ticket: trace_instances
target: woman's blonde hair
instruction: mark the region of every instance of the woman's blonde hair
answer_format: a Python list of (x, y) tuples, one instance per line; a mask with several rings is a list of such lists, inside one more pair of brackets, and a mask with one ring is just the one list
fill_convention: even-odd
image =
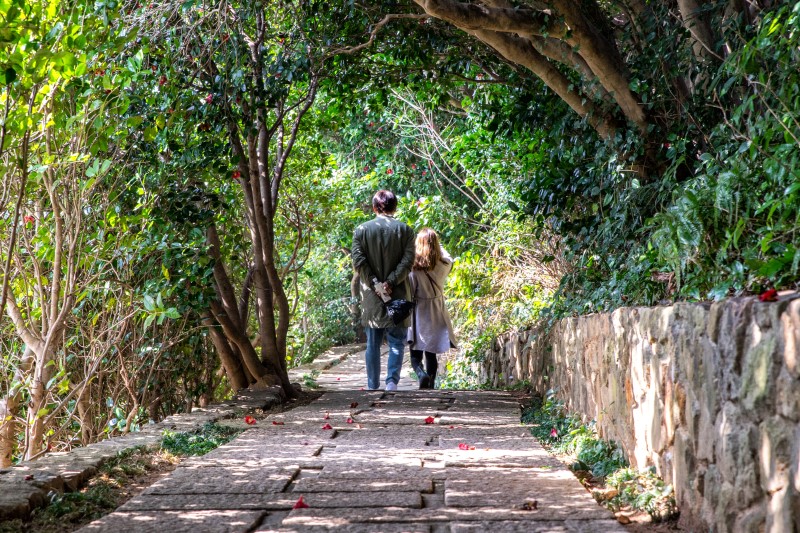
[(434, 269), (441, 259), (441, 251), (438, 236), (434, 230), (430, 228), (422, 228), (416, 237), (415, 246), (416, 250), (414, 263), (412, 268), (415, 270), (430, 271)]

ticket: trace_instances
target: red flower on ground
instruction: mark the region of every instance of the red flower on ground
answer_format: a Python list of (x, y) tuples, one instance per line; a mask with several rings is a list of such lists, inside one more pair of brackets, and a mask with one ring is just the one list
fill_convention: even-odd
[(304, 502), (302, 494), (293, 506), (293, 509), (298, 509), (309, 508), (309, 505)]
[(776, 289), (770, 289), (759, 295), (759, 300), (762, 302), (773, 302), (778, 300), (778, 294)]
[(554, 428), (552, 428), (550, 433), (550, 437), (553, 438), (554, 438), (558, 437), (558, 433), (556, 429)]
[(425, 424), (433, 424), (435, 420), (434, 417), (430, 416), (429, 416), (424, 420)]
[(355, 421), (351, 418), (348, 418), (346, 422), (349, 424), (353, 424), (354, 422)]
[(472, 446), (465, 443), (459, 443), (458, 447), (459, 447), (460, 450), (475, 450), (475, 446)]
[(275, 425), (283, 425), (286, 424), (282, 421), (272, 421), (272, 424)]
[(329, 430), (333, 429), (331, 425), (328, 423), (327, 423), (321, 428), (324, 430)]
[(257, 422), (255, 418), (249, 415), (244, 417), (244, 422), (249, 425), (253, 425)]

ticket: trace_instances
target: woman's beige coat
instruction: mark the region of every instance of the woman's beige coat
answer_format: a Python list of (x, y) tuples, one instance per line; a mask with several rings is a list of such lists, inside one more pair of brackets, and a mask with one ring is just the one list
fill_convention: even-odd
[(409, 276), (412, 298), (415, 302), (415, 306), (412, 316), (412, 324), (409, 330), (408, 343), (411, 349), (426, 351), (434, 353), (443, 353), (457, 347), (457, 342), (446, 306), (442, 290), (447, 276), (452, 269), (453, 261), (447, 252), (442, 249), (442, 259), (432, 271), (428, 272), (416, 270), (412, 270)]

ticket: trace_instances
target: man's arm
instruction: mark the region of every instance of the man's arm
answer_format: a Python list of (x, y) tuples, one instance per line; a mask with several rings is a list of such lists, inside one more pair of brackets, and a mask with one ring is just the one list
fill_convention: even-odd
[(404, 236), (405, 242), (403, 243), (404, 251), (402, 259), (388, 277), (386, 281), (392, 286), (394, 286), (405, 281), (413, 265), (415, 256), (415, 233), (409, 226), (408, 230)]
[(374, 275), (368, 263), (364, 248), (364, 230), (358, 226), (354, 232), (351, 254), (354, 269), (359, 273), (360, 279), (371, 285), (371, 281)]

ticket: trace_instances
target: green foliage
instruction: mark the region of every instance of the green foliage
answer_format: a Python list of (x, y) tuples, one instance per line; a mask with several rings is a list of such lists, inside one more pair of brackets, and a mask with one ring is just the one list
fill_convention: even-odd
[(316, 382), (320, 372), (317, 370), (315, 370), (310, 373), (306, 373), (302, 375), (302, 381), (303, 387), (310, 389), (318, 389), (320, 385)]
[[(570, 466), (571, 470), (591, 472), (593, 480), (602, 482), (607, 490), (612, 488), (616, 494), (609, 499), (600, 498), (600, 502), (616, 511), (626, 507), (647, 512), (656, 522), (677, 516), (677, 508), (672, 488), (656, 475), (653, 469), (638, 472), (630, 468), (621, 449), (613, 443), (598, 438), (594, 423), (583, 424), (578, 415), (568, 413), (562, 402), (556, 398), (555, 391), (550, 390), (545, 397), (534, 397), (530, 406), (523, 411), (522, 423), (532, 424), (531, 432), (541, 443), (557, 453), (572, 456), (574, 460)], [(595, 493), (597, 497), (603, 493)]]
[(641, 472), (637, 472), (629, 468), (621, 468), (606, 478), (606, 487), (616, 490), (617, 494), (607, 502), (608, 506), (615, 510), (623, 507), (627, 507), (646, 512), (650, 515), (654, 522), (659, 522), (677, 516), (678, 511), (672, 486), (667, 484), (650, 469)]
[(189, 432), (179, 432), (165, 431), (161, 444), (162, 449), (174, 455), (181, 456), (201, 456), (230, 441), (240, 434), (243, 430), (212, 423), (206, 423), (200, 430)]
[[(685, 120), (671, 120), (658, 147), (642, 145), (641, 140), (620, 138), (610, 145), (593, 142), (578, 126), (571, 135), (574, 142), (550, 153), (525, 188), (526, 210), (537, 222), (551, 227), (564, 237), (564, 255), (575, 268), (562, 279), (553, 310), (556, 316), (609, 310), (626, 305), (651, 305), (679, 299), (716, 300), (735, 294), (757, 293), (769, 287), (795, 288), (800, 258), (795, 236), (800, 225), (798, 191), (800, 152), (800, 124), (794, 119), (800, 112), (800, 79), (796, 67), (800, 23), (797, 3), (766, 13), (756, 28), (747, 28), (734, 24), (723, 26), (734, 51), (718, 67), (704, 66), (709, 85), (686, 104)], [(691, 62), (690, 49), (655, 28), (651, 44), (636, 54), (634, 71), (642, 77), (665, 57), (673, 58), (678, 72)], [(665, 162), (649, 176), (636, 176), (618, 155), (648, 152)], [(668, 113), (656, 99), (648, 103), (654, 113)], [(656, 93), (667, 88), (659, 85), (649, 88)], [(661, 85), (666, 79), (650, 78)]]
[(584, 424), (576, 414), (569, 415), (562, 404), (555, 396), (555, 391), (550, 390), (545, 398), (535, 397), (530, 406), (523, 414), (523, 422), (535, 425), (531, 429), (533, 435), (541, 442), (561, 453), (575, 455), (575, 460), (571, 467), (574, 470), (590, 471), (595, 479), (601, 479), (618, 470), (627, 466), (622, 450), (615, 445), (598, 438), (594, 423)]

